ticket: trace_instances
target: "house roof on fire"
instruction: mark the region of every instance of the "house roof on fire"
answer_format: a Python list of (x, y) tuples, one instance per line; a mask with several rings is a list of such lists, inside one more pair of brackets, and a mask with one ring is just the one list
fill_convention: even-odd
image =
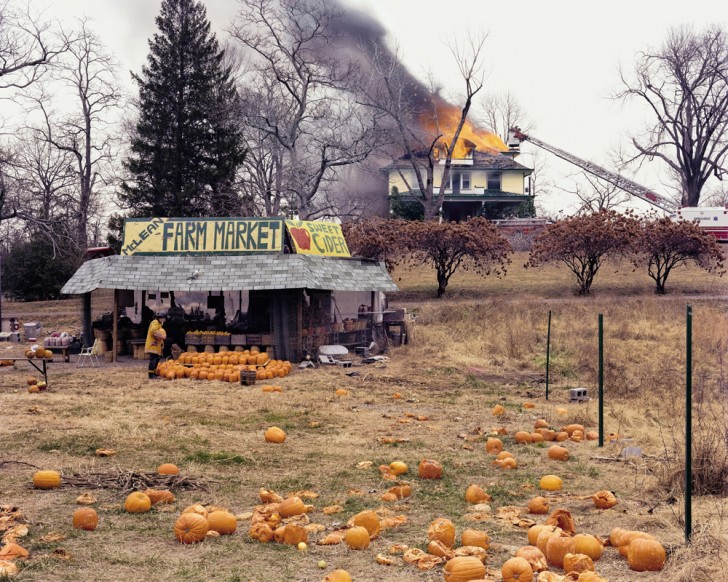
[(82, 294), (98, 289), (161, 289), (174, 291), (245, 290), (267, 290), (303, 288), (338, 291), (379, 291), (390, 292), (398, 290), (382, 263), (356, 258), (337, 258), (290, 254), (257, 254), (221, 256), (138, 255), (126, 256), (117, 255), (86, 261), (60, 291), (65, 294)]
[[(453, 164), (453, 167), (473, 169), (496, 170), (515, 170), (522, 171), (529, 175), (533, 170), (517, 162), (509, 156), (501, 154), (494, 154), (475, 150), (474, 155), (473, 164), (465, 166), (458, 164)], [(396, 161), (388, 165), (383, 169), (406, 168), (412, 167), (409, 159), (409, 155), (405, 155)], [(417, 155), (417, 157), (425, 158), (427, 154)]]

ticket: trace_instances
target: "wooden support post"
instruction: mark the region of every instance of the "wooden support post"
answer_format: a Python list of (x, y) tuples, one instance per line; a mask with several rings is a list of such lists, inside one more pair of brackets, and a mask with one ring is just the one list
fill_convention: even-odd
[(90, 347), (93, 343), (92, 321), (91, 300), (91, 293), (89, 292), (82, 295), (82, 329), (83, 341), (87, 347)]
[(119, 289), (114, 289), (113, 307), (112, 316), (112, 362), (116, 362), (117, 360), (118, 325), (119, 291)]

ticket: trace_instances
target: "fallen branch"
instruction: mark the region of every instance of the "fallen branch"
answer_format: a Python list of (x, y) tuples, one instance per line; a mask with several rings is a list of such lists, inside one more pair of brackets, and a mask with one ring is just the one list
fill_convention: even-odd
[(37, 469), (41, 468), (37, 466), (26, 462), (10, 460), (0, 460), (0, 468), (4, 468), (5, 465), (15, 464), (22, 465), (30, 467)]
[(64, 475), (61, 487), (66, 487), (100, 489), (116, 489), (123, 493), (151, 488), (160, 488), (174, 491), (187, 490), (199, 490), (208, 493), (207, 484), (194, 478), (181, 475), (162, 475), (155, 473), (148, 473), (129, 471), (121, 471), (119, 472), (96, 473)]

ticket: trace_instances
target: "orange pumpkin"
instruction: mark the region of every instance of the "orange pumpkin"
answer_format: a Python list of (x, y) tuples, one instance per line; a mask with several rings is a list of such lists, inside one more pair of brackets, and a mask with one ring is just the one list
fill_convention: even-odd
[(501, 568), (501, 574), (504, 582), (532, 582), (534, 572), (529, 563), (525, 558), (519, 557), (515, 557), (506, 561)]
[(533, 572), (539, 572), (549, 569), (545, 555), (537, 547), (530, 545), (521, 547), (516, 553), (514, 557), (519, 557), (525, 559), (529, 564)]
[(484, 531), (469, 529), (463, 531), (461, 539), (462, 546), (473, 546), (482, 548), (488, 550), (490, 546), (489, 544), (490, 540), (488, 534)]
[(322, 582), (352, 582), (352, 579), (348, 572), (344, 570), (335, 570), (323, 578)]
[(302, 514), (306, 512), (306, 508), (301, 498), (297, 496), (293, 496), (286, 499), (280, 503), (277, 511), (282, 518), (286, 518)]
[(449, 519), (443, 518), (436, 518), (430, 525), (428, 529), (428, 540), (436, 540), (442, 542), (446, 547), (450, 548), (453, 546), (455, 539), (455, 529), (453, 524)]
[(644, 538), (637, 538), (632, 540), (629, 544), (627, 555), (627, 559), (630, 569), (637, 571), (659, 571), (663, 568), (666, 558), (666, 553), (664, 547), (657, 540)]
[(527, 505), (529, 513), (536, 514), (546, 514), (549, 510), (549, 504), (547, 499), (543, 497), (535, 497), (528, 501)]
[(196, 513), (188, 512), (190, 513), (183, 513), (176, 521), (174, 525), (174, 531), (175, 537), (180, 543), (189, 544), (200, 542), (204, 540), (209, 530), (209, 526), (207, 520), (202, 516)]
[(514, 436), (516, 442), (520, 444), (526, 444), (531, 442), (531, 434), (527, 432), (523, 431), (517, 431)]
[(166, 463), (158, 466), (158, 474), (163, 475), (178, 475), (180, 472), (179, 468), (175, 465), (170, 463)]
[(278, 427), (273, 426), (267, 429), (264, 434), (265, 441), (269, 443), (273, 443), (280, 444), (284, 442), (286, 438), (286, 434), (283, 430)]
[(160, 490), (148, 489), (143, 492), (150, 498), (152, 505), (163, 504), (168, 504), (176, 502), (176, 498), (172, 492), (167, 490)]
[(355, 515), (351, 520), (352, 525), (364, 527), (369, 533), (370, 538), (372, 539), (376, 538), (380, 531), (380, 518), (373, 510), (365, 510)]
[(303, 526), (295, 524), (288, 524), (283, 526), (282, 539), (282, 543), (289, 545), (297, 545), (300, 543), (308, 543), (308, 534), (306, 530)]
[(594, 565), (592, 559), (588, 556), (584, 554), (577, 554), (567, 553), (564, 557), (563, 564), (563, 568), (566, 573), (576, 572), (579, 573), (586, 571), (594, 571)]
[(87, 507), (81, 508), (74, 511), (72, 518), (72, 523), (74, 528), (89, 531), (95, 530), (98, 524), (99, 518), (97, 513), (94, 509)]
[(574, 536), (575, 554), (583, 554), (589, 556), (594, 562), (601, 558), (603, 551), (603, 547), (601, 542), (597, 538), (592, 535), (586, 534), (578, 534)]
[(207, 509), (203, 505), (199, 504), (193, 504), (184, 509), (182, 513), (184, 514), (189, 513), (194, 513), (200, 515), (206, 519), (207, 519), (208, 513)]
[(503, 445), (502, 441), (498, 438), (488, 438), (486, 442), (486, 452), (490, 454), (496, 454), (500, 453), (503, 449)]
[(124, 505), (125, 512), (134, 513), (144, 513), (149, 511), (152, 505), (149, 497), (143, 493), (139, 492), (132, 492), (126, 499)]
[(569, 456), (569, 452), (567, 448), (555, 445), (548, 448), (547, 455), (549, 459), (555, 460), (564, 461), (568, 460)]
[(477, 504), (486, 502), (491, 501), (491, 497), (479, 486), (472, 483), (466, 490), (465, 495), (465, 499), (467, 503), (473, 504)]
[(484, 578), (486, 572), (484, 564), (478, 558), (471, 556), (458, 556), (447, 562), (444, 568), (445, 582), (467, 582)]
[(60, 487), (61, 481), (61, 474), (55, 471), (45, 470), (36, 472), (33, 476), (33, 484), (35, 488), (42, 489), (52, 489)]
[(209, 529), (223, 535), (230, 535), (236, 532), (237, 526), (237, 522), (234, 515), (227, 511), (214, 511), (208, 514), (208, 525)]
[(595, 493), (592, 497), (593, 502), (595, 506), (600, 509), (608, 509), (614, 506), (618, 503), (617, 499), (614, 494), (610, 491), (606, 490), (602, 490)]
[(438, 461), (427, 459), (423, 459), (418, 466), (418, 474), (421, 479), (442, 479), (442, 465)]
[(347, 546), (355, 550), (365, 549), (369, 546), (370, 538), (368, 530), (361, 526), (354, 526), (346, 531), (344, 540)]
[(544, 553), (549, 564), (561, 568), (564, 566), (564, 557), (570, 553), (574, 554), (574, 542), (572, 537), (564, 537), (553, 535), (548, 538), (546, 544)]

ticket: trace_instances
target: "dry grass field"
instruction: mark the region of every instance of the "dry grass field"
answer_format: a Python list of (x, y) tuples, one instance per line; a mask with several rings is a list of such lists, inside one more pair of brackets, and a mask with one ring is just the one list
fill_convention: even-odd
[[(423, 572), (396, 556), (393, 566), (378, 565), (375, 558), (396, 543), (426, 549), (428, 524), (438, 516), (452, 519), (459, 535), (466, 528), (486, 530), (492, 539), (487, 562), (489, 580), (500, 580), (500, 565), (526, 542), (526, 529), (498, 516), (504, 506), (524, 507), (535, 494), (549, 497), (551, 507), (570, 510), (578, 530), (606, 538), (613, 527), (637, 529), (656, 535), (669, 552), (664, 572), (632, 572), (614, 548), (606, 548), (595, 569), (610, 582), (656, 581), (702, 582), (727, 580), (728, 536), (727, 468), (728, 310), (725, 280), (693, 270), (677, 271), (668, 282), (669, 296), (655, 297), (648, 276), (608, 265), (597, 277), (591, 298), (573, 297), (569, 276), (562, 269), (524, 270), (525, 255), (517, 255), (506, 279), (482, 279), (465, 274), (454, 277), (443, 300), (434, 300), (434, 273), (402, 271), (393, 276), (402, 290), (390, 303), (405, 305), (416, 314), (409, 345), (390, 349), (387, 363), (353, 368), (361, 375), (350, 377), (341, 369), (304, 370), (279, 380), (283, 394), (261, 392), (261, 382), (251, 387), (188, 380), (147, 381), (143, 361), (78, 370), (71, 364), (51, 363), (48, 392), (30, 395), (26, 390), (27, 364), (0, 369), (0, 503), (21, 507), (30, 533), (19, 542), (31, 552), (16, 581), (152, 580), (157, 581), (318, 581), (335, 568), (348, 569), (355, 581), (443, 580), (442, 567)], [(319, 493), (308, 519), (326, 530), (311, 534), (307, 551), (275, 543), (262, 544), (248, 538), (249, 518), (241, 515), (237, 533), (186, 547), (175, 542), (171, 527), (183, 508), (195, 502), (227, 508), (238, 516), (254, 510), (261, 487), (284, 495), (306, 489)], [(568, 404), (568, 388), (582, 386), (597, 395), (597, 313), (605, 314), (605, 433), (618, 433), (621, 440), (599, 449), (594, 441), (565, 443), (571, 455), (567, 462), (548, 460), (544, 443), (517, 445), (512, 436), (516, 430), (532, 430), (537, 418), (557, 427), (576, 422), (596, 429), (597, 403)], [(173, 462), (200, 488), (176, 491), (177, 503), (142, 515), (123, 512), (123, 486), (87, 488), (72, 484), (125, 472), (152, 472), (163, 462)], [(685, 549), (680, 469), (683, 443), (685, 302), (694, 306), (695, 451), (700, 486), (713, 493), (695, 497), (693, 508), (695, 543)], [(366, 551), (348, 550), (344, 544), (323, 547), (315, 542), (363, 509), (376, 509), (382, 517), (406, 516), (404, 524), (383, 530)], [(3, 309), (60, 329), (79, 325), (77, 300), (39, 304), (3, 304)], [(381, 479), (377, 466), (402, 459), (411, 470), (401, 477), (412, 485), (412, 497), (390, 504), (379, 499), (393, 483)], [(77, 496), (88, 491), (98, 497), (99, 527), (93, 533), (71, 528)], [(495, 468), (484, 446), (491, 430), (506, 427), (502, 440), (519, 462), (515, 471)], [(470, 483), (480, 484), (492, 497), (491, 512), (473, 516), (463, 494)], [(68, 482), (54, 491), (33, 490), (31, 480), (36, 467), (61, 471)], [(546, 317), (552, 311), (551, 398), (544, 400)], [(419, 480), (416, 467), (422, 458), (438, 459), (445, 469), (442, 481)], [(587, 496), (604, 489), (614, 491), (620, 501), (613, 509), (597, 510)], [(539, 492), (539, 477), (552, 472), (564, 480), (562, 492)], [(264, 443), (263, 431), (273, 424), (286, 430), (287, 440), (279, 445)], [(624, 446), (642, 447), (643, 457), (622, 462), (618, 455)], [(98, 294), (94, 310), (108, 309), (109, 294)], [(95, 457), (96, 448), (115, 448), (115, 457)], [(491, 411), (498, 403), (507, 413), (496, 418)], [(342, 511), (328, 515), (322, 509), (339, 504)], [(523, 515), (541, 524), (546, 516)], [(349, 390), (346, 396), (335, 396), (337, 388)]]

